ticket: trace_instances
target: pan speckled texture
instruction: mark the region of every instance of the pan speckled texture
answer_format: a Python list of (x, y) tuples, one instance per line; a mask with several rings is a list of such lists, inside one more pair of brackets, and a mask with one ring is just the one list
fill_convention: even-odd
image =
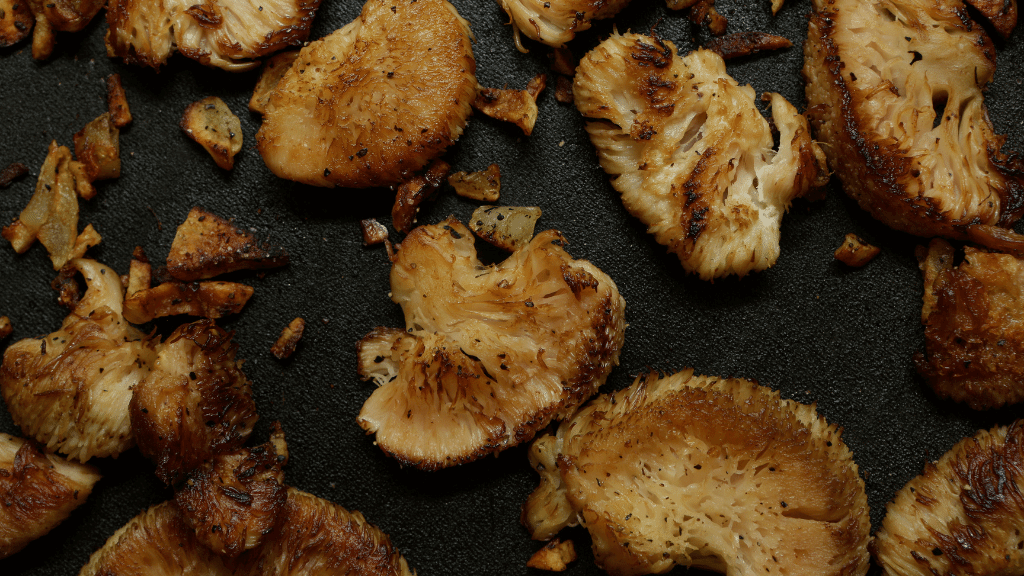
[[(518, 523), (521, 504), (537, 483), (522, 446), (476, 463), (434, 473), (402, 468), (377, 449), (354, 421), (373, 385), (356, 378), (356, 341), (377, 325), (400, 326), (402, 312), (388, 299), (388, 263), (382, 246), (363, 248), (358, 220), (373, 216), (388, 224), (392, 194), (386, 189), (360, 191), (316, 189), (277, 179), (266, 169), (253, 144), (261, 119), (246, 109), (258, 73), (230, 74), (175, 56), (159, 74), (107, 58), (102, 40), (107, 26), (100, 16), (81, 33), (59, 35), (52, 59), (33, 62), (28, 42), (0, 51), (0, 168), (17, 160), (33, 172), (0, 192), (0, 219), (5, 224), (26, 206), (51, 138), (70, 146), (73, 134), (106, 109), (104, 77), (120, 72), (135, 122), (121, 133), (122, 177), (98, 183), (98, 197), (82, 204), (80, 226), (92, 223), (104, 239), (90, 254), (124, 274), (136, 244), (161, 263), (190, 208), (198, 204), (288, 249), (292, 264), (259, 278), (250, 272), (231, 276), (255, 286), (255, 295), (242, 313), (221, 323), (235, 332), (261, 417), (252, 441), (265, 442), (271, 421), (281, 420), (291, 453), (286, 482), (356, 511), (390, 535), (411, 565), (422, 575), (540, 574), (524, 565), (538, 547)], [(502, 166), (502, 205), (538, 205), (544, 210), (537, 229), (558, 228), (570, 240), (569, 253), (594, 262), (615, 280), (626, 301), (627, 334), (620, 365), (610, 376), (605, 389), (623, 388), (648, 367), (670, 372), (691, 365), (699, 373), (750, 378), (781, 391), (784, 397), (817, 404), (820, 412), (841, 428), (866, 481), (874, 526), (880, 525), (886, 502), (930, 460), (978, 429), (1009, 423), (1021, 407), (981, 413), (936, 398), (915, 373), (911, 356), (925, 344), (920, 319), (922, 285), (913, 250), (923, 240), (891, 231), (857, 208), (833, 183), (823, 203), (796, 202), (783, 221), (781, 258), (771, 270), (709, 284), (689, 275), (626, 211), (601, 170), (576, 109), (555, 102), (552, 79), (539, 100), (540, 116), (531, 138), (515, 127), (475, 114), (462, 138), (444, 157), (457, 170), (481, 170), (493, 162)], [(114, 460), (95, 461), (104, 475), (87, 502), (56, 530), (0, 564), (0, 574), (72, 575), (115, 530), (144, 508), (172, 497), (135, 449)], [(803, 109), (802, 52), (809, 1), (790, 0), (775, 18), (767, 1), (718, 0), (719, 10), (730, 19), (730, 31), (762, 30), (790, 38), (793, 48), (730, 62), (729, 72), (758, 91), (777, 91)], [(2, 345), (55, 330), (65, 315), (48, 285), (55, 274), (42, 247), (18, 257), (5, 241), (0, 248), (0, 314), (12, 318), (15, 334)], [(531, 77), (547, 70), (549, 48), (529, 42), (530, 54), (517, 53), (505, 14), (489, 0), (453, 0), (474, 28), (479, 81), (486, 86), (523, 88)], [(220, 96), (241, 119), (245, 143), (231, 172), (224, 171), (177, 127), (186, 105), (207, 96)], [(1021, 108), (1024, 47), (1019, 30), (998, 47), (999, 70), (987, 96), (991, 118), (1011, 149), (1024, 151), (1024, 119)], [(614, 20), (620, 30), (648, 31), (653, 25), (684, 52), (708, 37), (658, 2), (637, 0)], [(882, 253), (863, 269), (848, 269), (831, 255), (848, 231), (882, 248)], [(338, 0), (322, 4), (310, 38), (319, 38), (355, 18), (362, 2)], [(476, 206), (445, 187), (436, 203), (426, 205), (418, 218), (432, 224), (452, 213), (465, 221)], [(269, 351), (280, 330), (298, 315), (307, 319), (306, 334), (292, 358), (278, 362)], [(584, 530), (568, 531), (581, 556), (567, 574), (597, 574)], [(612, 28), (603, 21), (570, 44), (578, 58)], [(1, 411), (0, 432), (20, 434), (5, 410)], [(174, 319), (156, 323), (165, 335), (177, 324)]]

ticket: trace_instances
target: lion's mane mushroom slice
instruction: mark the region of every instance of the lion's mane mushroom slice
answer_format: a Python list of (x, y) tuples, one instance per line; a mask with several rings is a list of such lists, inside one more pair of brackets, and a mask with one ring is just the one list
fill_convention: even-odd
[(210, 155), (219, 167), (226, 170), (232, 169), (234, 165), (234, 157), (242, 150), (243, 138), (240, 121), (223, 100), (214, 95), (192, 103), (187, 107), (180, 121), (179, 126), (187, 136), (202, 146)]
[(964, 227), (974, 224), (1009, 226), (1024, 213), (1024, 163), (1017, 155), (1000, 152), (1005, 137), (995, 135), (983, 102), (983, 90), (995, 73), (995, 49), (982, 27), (970, 20), (960, 0), (816, 0), (804, 53), (808, 113), (833, 169), (839, 175), (846, 193), (876, 218), (895, 229), (923, 236), (965, 237)]
[(393, 185), (407, 180), (456, 141), (464, 129), (477, 89), (469, 25), (446, 0), (395, 1), (391, 0), (368, 0), (357, 20), (302, 49), (299, 56), (271, 94), (256, 141), (268, 169), (280, 177), (317, 186), (369, 187)]
[(123, 58), (128, 63), (159, 68), (176, 49), (186, 56), (207, 65), (231, 71), (243, 71), (259, 66), (258, 59), (290, 46), (299, 46), (306, 40), (319, 0), (263, 0), (256, 2), (245, 0), (208, 0), (198, 3), (188, 0), (111, 0), (107, 13), (108, 30), (106, 38), (108, 56)]
[(918, 256), (924, 277), (924, 302), (922, 313), (926, 341), (925, 352), (914, 357), (917, 369), (939, 396), (966, 403), (974, 409), (989, 409), (1024, 401), (1024, 261), (1011, 255), (985, 252), (967, 246), (964, 261), (954, 268), (954, 249), (942, 239), (932, 239), (929, 249), (919, 248)]
[(870, 524), (864, 484), (838, 429), (816, 414), (814, 407), (779, 398), (779, 394), (749, 381), (698, 376), (689, 369), (671, 376), (643, 375), (629, 388), (594, 400), (559, 427), (557, 435), (539, 438), (542, 453), (530, 455), (543, 480), (524, 506), (523, 520), (535, 538), (549, 538), (562, 527), (582, 522), (592, 535), (595, 558), (600, 566), (615, 575), (662, 573), (679, 564), (738, 575), (771, 574), (806, 575), (865, 575), (869, 565), (868, 547)]
[(85, 295), (64, 321), (60, 330), (39, 339), (24, 339), (10, 346), (5, 353), (0, 372), (0, 389), (16, 424), (29, 436), (46, 445), (48, 450), (56, 450), (83, 462), (94, 456), (115, 456), (134, 445), (129, 413), (132, 390), (148, 373), (156, 354), (153, 341), (147, 338), (122, 318), (122, 287), (115, 271), (92, 260), (76, 259), (70, 264), (83, 274), (88, 288)]
[(268, 535), (264, 545), (244, 555), (236, 573), (240, 576), (329, 576), (337, 574), (356, 574), (368, 576), (414, 576), (406, 561), (392, 544), (388, 536), (371, 524), (357, 511), (350, 512), (336, 504), (289, 487), (283, 512), (276, 528)]
[(724, 62), (716, 53), (702, 49), (680, 58), (673, 44), (655, 37), (614, 34), (582, 59), (573, 88), (577, 108), (590, 120), (586, 125), (601, 163), (628, 210), (646, 224), (656, 240), (678, 256), (686, 270), (708, 279), (766, 269), (778, 259), (781, 219), (793, 199), (823, 185), (827, 179), (822, 152), (812, 140), (807, 121), (779, 94), (770, 94), (772, 119), (779, 132), (779, 148), (773, 149), (773, 130), (756, 107), (751, 86), (741, 87), (726, 73)]
[(238, 228), (233, 223), (198, 207), (192, 207), (185, 221), (177, 229), (167, 260), (167, 271), (174, 278), (184, 281), (192, 281), (211, 278), (218, 275), (248, 269), (265, 269), (287, 265), (289, 259), (288, 254), (281, 248), (271, 248), (268, 244), (257, 242), (253, 235)]
[(237, 449), (247, 440), (258, 417), (252, 395), (251, 383), (240, 369), (241, 362), (235, 359), (237, 345), (231, 339), (232, 334), (217, 326), (211, 320), (201, 320), (177, 328), (161, 347), (149, 375), (136, 386), (130, 405), (131, 423), (141, 452), (156, 463), (156, 475), (167, 484), (177, 483), (190, 471), (215, 455)]
[(281, 469), (288, 457), (284, 436), (279, 424), (275, 423), (272, 428), (271, 441), (258, 446), (215, 456), (190, 473), (187, 480), (175, 493), (175, 500), (185, 521), (194, 528), (195, 537), (206, 546), (218, 554), (234, 557), (261, 544), (277, 523), (286, 499), (286, 488), (283, 484), (284, 475)]
[(520, 34), (554, 47), (561, 47), (574, 38), (576, 33), (589, 29), (593, 20), (605, 19), (613, 17), (628, 4), (630, 0), (497, 0), (510, 19), (513, 26), (514, 39), (517, 47), (521, 52), (528, 52), (521, 44)]
[(227, 562), (196, 540), (192, 530), (183, 519), (179, 510), (173, 502), (163, 502), (139, 514), (112, 535), (101, 548), (92, 554), (88, 563), (79, 571), (79, 576), (232, 576), (236, 573)]
[(453, 217), (438, 225), (417, 227), (404, 240), (391, 268), (392, 300), (402, 306), (407, 329), (376, 328), (359, 343), (359, 374), (379, 385), (362, 408), (357, 421), (367, 432), (376, 433), (376, 445), (403, 463), (431, 470), (468, 462), (526, 441), (553, 420), (565, 417), (596, 391), (618, 360), (624, 333), (624, 303), (612, 279), (587, 261), (573, 259), (563, 250), (564, 240), (556, 230), (543, 232), (498, 265), (484, 266), (478, 261), (471, 232)]
[(70, 462), (53, 454), (44, 455), (32, 442), (0, 433), (0, 500), (3, 504), (0, 508), (0, 558), (4, 558), (18, 551), (33, 540), (47, 533), (65, 519), (76, 508), (85, 501), (100, 476), (93, 466)]
[(875, 557), (887, 576), (931, 576), (935, 574), (967, 574), (1010, 576), (1024, 572), (1024, 421), (1019, 419), (1008, 427), (996, 427), (960, 441), (936, 462), (926, 464), (924, 472), (906, 484), (887, 506), (887, 512), (874, 544)]

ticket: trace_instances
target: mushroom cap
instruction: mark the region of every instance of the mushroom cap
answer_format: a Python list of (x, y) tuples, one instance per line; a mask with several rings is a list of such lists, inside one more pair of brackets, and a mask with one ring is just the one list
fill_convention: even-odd
[(591, 532), (596, 562), (613, 575), (663, 573), (678, 564), (736, 574), (834, 575), (865, 574), (869, 564), (868, 546), (870, 525), (864, 484), (837, 428), (818, 416), (814, 407), (780, 399), (779, 394), (749, 381), (696, 376), (689, 369), (671, 376), (642, 375), (631, 387), (593, 400), (560, 426), (556, 437), (539, 438), (543, 451), (557, 451), (557, 475), (544, 465), (541, 485), (528, 500), (523, 516), (534, 537), (548, 537), (559, 527), (544, 523), (543, 509), (559, 510), (560, 490), (577, 516), (560, 521), (567, 525), (579, 520)]
[(936, 462), (927, 464), (923, 473), (907, 483), (887, 506), (887, 512), (874, 544), (875, 558), (889, 576), (930, 576), (934, 574), (973, 574), (992, 576), (1013, 576), (1024, 573), (1024, 442), (1024, 420), (1017, 420), (1011, 425), (980, 431), (974, 436), (960, 441)]
[(938, 395), (965, 403), (975, 409), (995, 408), (1024, 401), (1024, 261), (1008, 254), (990, 253), (965, 246), (965, 259), (954, 268), (954, 249), (942, 239), (933, 239), (928, 250), (919, 249), (920, 265), (924, 274), (924, 305), (922, 313), (926, 342), (925, 354), (915, 355), (918, 370)]
[(41, 453), (33, 442), (0, 433), (0, 500), (4, 505), (0, 507), (0, 558), (4, 558), (18, 551), (33, 540), (47, 533), (66, 518), (76, 508), (85, 501), (100, 476), (93, 466), (70, 462), (56, 455)]
[(48, 450), (56, 450), (83, 462), (94, 456), (115, 456), (134, 445), (129, 412), (132, 390), (147, 374), (156, 355), (154, 344), (122, 317), (123, 294), (119, 276), (114, 270), (92, 260), (76, 259), (70, 264), (83, 274), (88, 288), (86, 294), (64, 321), (61, 329), (40, 339), (24, 339), (10, 346), (5, 353), (0, 372), (0, 389), (14, 420), (26, 434), (45, 444)]
[(1024, 212), (1024, 164), (1019, 157), (1000, 152), (1005, 138), (995, 134), (983, 102), (983, 91), (995, 72), (995, 48), (982, 27), (972, 21), (960, 0), (895, 0), (886, 2), (850, 0), (815, 0), (804, 50), (808, 111), (817, 137), (824, 142), (830, 164), (842, 181), (845, 192), (876, 218), (895, 229), (923, 236), (966, 237), (963, 228), (973, 224), (1009, 226)]
[(576, 106), (588, 120), (587, 129), (603, 167), (628, 210), (646, 224), (656, 240), (678, 256), (685, 269), (706, 279), (766, 269), (778, 259), (781, 219), (792, 200), (827, 182), (822, 152), (811, 139), (808, 123), (781, 95), (771, 94), (772, 119), (779, 132), (779, 148), (774, 149), (772, 128), (756, 107), (752, 87), (741, 87), (727, 74), (723, 59), (713, 52), (701, 49), (679, 58), (672, 42), (635, 34), (614, 34), (582, 58), (572, 87)]
[(521, 33), (532, 39), (554, 47), (562, 47), (567, 42), (572, 40), (577, 32), (581, 32), (590, 28), (592, 20), (611, 18), (629, 4), (629, 0), (497, 0), (512, 21), (516, 36), (516, 44), (522, 49), (518, 36)]
[(271, 94), (256, 143), (269, 169), (280, 177), (317, 186), (367, 187), (392, 185), (405, 181), (456, 141), (464, 129), (477, 88), (469, 25), (446, 0), (399, 2), (392, 0), (367, 0), (359, 17), (344, 27), (302, 49), (299, 56)]
[(416, 228), (406, 238), (393, 262), (391, 277), (392, 299), (403, 307), (407, 330), (377, 328), (359, 343), (359, 371), (364, 379), (373, 378), (379, 386), (361, 409), (357, 422), (368, 432), (375, 433), (377, 446), (404, 463), (426, 469), (436, 469), (471, 461), (528, 440), (555, 419), (564, 418), (597, 390), (618, 360), (624, 336), (624, 302), (612, 280), (589, 262), (572, 259), (563, 248), (565, 241), (556, 231), (542, 232), (499, 265), (484, 266), (478, 261), (471, 232), (453, 217), (440, 224)]

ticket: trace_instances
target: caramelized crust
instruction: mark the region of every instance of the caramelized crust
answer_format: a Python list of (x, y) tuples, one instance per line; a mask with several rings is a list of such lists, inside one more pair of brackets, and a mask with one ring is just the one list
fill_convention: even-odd
[(1024, 573), (1024, 429), (1024, 420), (1017, 420), (1008, 427), (997, 427), (961, 441), (934, 463), (927, 464), (923, 473), (909, 482), (887, 506), (887, 513), (875, 541), (875, 557), (887, 576), (979, 575), (994, 576), (1013, 576)]
[(20, 550), (31, 541), (47, 533), (61, 522), (88, 497), (94, 484), (101, 476), (92, 466), (69, 462), (55, 455), (43, 455), (33, 443), (4, 434), (0, 434), (0, 520), (0, 558), (4, 558)]
[(192, 281), (211, 278), (218, 275), (248, 269), (266, 269), (287, 265), (289, 258), (283, 249), (272, 249), (265, 243), (258, 243), (252, 234), (238, 229), (234, 224), (199, 207), (192, 207), (185, 221), (177, 229), (167, 260), (167, 271), (174, 278), (184, 281)]
[(79, 259), (71, 263), (84, 275), (88, 288), (85, 296), (63, 322), (61, 329), (40, 339), (26, 339), (11, 345), (5, 353), (0, 373), (0, 389), (14, 420), (26, 434), (45, 444), (48, 450), (57, 450), (83, 462), (94, 456), (116, 456), (134, 444), (128, 408), (133, 389), (146, 375), (155, 357), (154, 342), (146, 338), (122, 317), (122, 290), (119, 277), (113, 270), (94, 261)]
[(516, 46), (522, 52), (528, 52), (521, 44), (520, 34), (555, 47), (562, 47), (567, 42), (572, 40), (577, 32), (581, 32), (590, 28), (593, 20), (612, 18), (628, 4), (630, 0), (497, 0), (508, 15), (512, 23)]
[(933, 239), (928, 250), (919, 247), (920, 266), (924, 275), (924, 304), (921, 321), (925, 326), (926, 350), (914, 356), (917, 369), (938, 395), (966, 403), (974, 409), (989, 409), (1024, 401), (1024, 261), (1007, 254), (988, 253), (969, 247), (965, 248), (965, 260), (957, 267), (953, 267), (954, 249), (942, 239)]
[(201, 282), (166, 282), (154, 287), (143, 289), (128, 295), (125, 301), (124, 308), (125, 317), (133, 323), (142, 324), (157, 318), (176, 315), (187, 315), (215, 319), (239, 312), (253, 295), (254, 289), (250, 286), (241, 283), (217, 281), (205, 281)]
[(257, 135), (257, 145), (269, 169), (280, 177), (316, 186), (370, 187), (394, 185), (407, 180), (457, 140), (466, 124), (477, 88), (469, 25), (446, 0), (421, 0), (415, 1), (367, 0), (359, 17), (345, 27), (304, 47), (269, 98), (263, 124)]
[(27, 0), (0, 0), (0, 48), (12, 46), (26, 38), (31, 32), (34, 19)]
[[(524, 507), (524, 519), (535, 538), (549, 538), (563, 526), (581, 523), (591, 532), (596, 562), (612, 575), (662, 573), (679, 564), (731, 574), (866, 575), (870, 524), (864, 484), (837, 428), (816, 414), (814, 407), (780, 399), (779, 394), (746, 380), (700, 377), (688, 370), (668, 377), (641, 376), (630, 388), (595, 399), (560, 426), (556, 437), (544, 436), (531, 459), (543, 479)], [(574, 514), (564, 515), (567, 506)]]
[(137, 386), (131, 401), (131, 423), (141, 452), (156, 463), (156, 475), (168, 485), (178, 483), (189, 472), (211, 457), (238, 449), (249, 436), (257, 418), (250, 382), (240, 370), (240, 361), (235, 360), (237, 345), (231, 341), (231, 334), (207, 319), (178, 327), (161, 347), (150, 374)]
[(391, 275), (392, 299), (403, 307), (407, 329), (376, 328), (359, 343), (359, 376), (374, 379), (379, 386), (361, 409), (357, 422), (369, 433), (375, 433), (377, 446), (403, 463), (430, 470), (468, 462), (526, 441), (548, 424), (571, 413), (601, 385), (618, 359), (624, 336), (624, 303), (612, 279), (588, 262), (573, 259), (563, 250), (564, 240), (555, 230), (541, 233), (499, 265), (483, 266), (477, 258), (471, 231), (452, 217), (438, 225), (417, 227), (404, 241), (393, 263)]

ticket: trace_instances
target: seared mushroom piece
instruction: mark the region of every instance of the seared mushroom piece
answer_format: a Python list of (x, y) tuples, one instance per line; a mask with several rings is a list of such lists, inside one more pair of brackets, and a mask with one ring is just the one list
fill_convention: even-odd
[(516, 47), (523, 53), (528, 51), (523, 47), (520, 34), (554, 47), (561, 47), (574, 38), (577, 32), (581, 32), (590, 28), (593, 20), (605, 19), (613, 17), (628, 4), (630, 0), (497, 0), (502, 8), (508, 15), (511, 20)]
[(0, 373), (0, 389), (16, 424), (29, 436), (46, 445), (48, 450), (56, 450), (83, 462), (92, 457), (116, 456), (134, 444), (128, 406), (135, 386), (147, 375), (156, 355), (154, 343), (122, 318), (122, 289), (119, 277), (115, 271), (92, 260), (78, 259), (71, 263), (85, 278), (87, 286), (86, 294), (64, 321), (60, 330), (38, 339), (25, 339), (11, 345), (5, 353)]
[(75, 154), (79, 161), (83, 164), (87, 177), (90, 182), (98, 180), (116, 178), (120, 176), (121, 164), (119, 153), (119, 129), (114, 125), (110, 112), (101, 115), (87, 125), (74, 136)]
[(755, 54), (763, 51), (774, 50), (791, 47), (793, 43), (784, 37), (757, 31), (746, 31), (714, 39), (708, 42), (704, 47), (719, 54), (725, 60)]
[(451, 166), (443, 160), (434, 160), (424, 172), (399, 185), (396, 190), (395, 201), (392, 207), (392, 222), (395, 228), (402, 232), (407, 232), (412, 229), (421, 205), (435, 194), (447, 176)]
[(510, 252), (528, 244), (533, 237), (536, 224), (542, 213), (540, 207), (521, 207), (481, 206), (473, 212), (470, 222), (470, 227), (477, 236), (491, 244)]
[(233, 168), (235, 156), (241, 151), (243, 142), (240, 120), (219, 97), (208, 97), (191, 104), (187, 107), (180, 121), (180, 127), (189, 137), (201, 145), (210, 155), (220, 168), (227, 170)]
[(848, 266), (853, 267), (861, 267), (865, 265), (877, 256), (882, 250), (878, 247), (867, 243), (857, 235), (849, 232), (844, 238), (841, 245), (834, 252), (834, 257)]
[(208, 0), (198, 3), (169, 0), (111, 0), (107, 13), (108, 30), (106, 40), (108, 55), (123, 58), (126, 62), (158, 69), (176, 49), (184, 55), (207, 65), (231, 71), (246, 71), (259, 65), (258, 59), (290, 46), (300, 46), (306, 39), (320, 0), (263, 0), (256, 2), (241, 0)]
[(106, 78), (108, 109), (111, 123), (118, 129), (122, 129), (129, 125), (132, 121), (132, 117), (123, 86), (121, 80), (120, 75), (115, 73), (110, 75)]
[(177, 328), (161, 347), (149, 375), (136, 386), (130, 401), (131, 424), (141, 452), (156, 463), (156, 475), (167, 485), (176, 484), (200, 464), (216, 455), (232, 451), (240, 447), (249, 436), (258, 417), (252, 395), (251, 383), (240, 369), (241, 362), (234, 360), (238, 345), (231, 341), (232, 335), (209, 320), (202, 320)]
[(537, 119), (539, 111), (536, 101), (539, 95), (547, 85), (547, 74), (540, 74), (530, 81), (526, 89), (522, 90), (486, 88), (481, 86), (477, 96), (473, 103), (473, 107), (484, 114), (495, 119), (516, 124), (527, 136), (531, 135)]
[(558, 572), (565, 571), (570, 563), (575, 561), (577, 557), (572, 540), (567, 540), (563, 542), (556, 538), (548, 543), (534, 554), (527, 562), (527, 567), (541, 570)]
[(487, 202), (497, 202), (500, 195), (500, 179), (501, 175), (499, 165), (491, 163), (485, 170), (474, 172), (468, 172), (460, 171), (448, 176), (448, 182), (455, 190), (458, 195), (469, 199)]
[(960, 0), (815, 0), (804, 55), (808, 113), (832, 167), (841, 179), (846, 193), (876, 218), (894, 229), (922, 236), (968, 237), (965, 228), (975, 224), (1009, 226), (1024, 213), (1024, 163), (1017, 155), (1000, 152), (1004, 138), (995, 134), (983, 101), (983, 91), (995, 73), (994, 46), (982, 27), (972, 21)]
[(102, 0), (20, 0), (28, 4), (35, 18), (35, 27), (33, 31), (32, 52), (33, 58), (40, 60), (46, 60), (51, 55), (55, 40), (54, 31), (77, 32), (85, 28), (106, 2)]
[(281, 79), (297, 58), (299, 54), (298, 49), (277, 54), (266, 61), (248, 106), (249, 110), (261, 114), (266, 113), (266, 106), (269, 101), (270, 96), (277, 87)]
[(157, 318), (178, 315), (188, 315), (212, 319), (238, 313), (253, 295), (254, 290), (251, 286), (233, 282), (205, 281), (203, 282), (167, 282), (129, 294), (125, 300), (124, 309), (125, 318), (136, 324), (142, 324)]
[(304, 48), (270, 97), (256, 143), (268, 168), (280, 177), (316, 186), (370, 187), (394, 185), (408, 180), (459, 138), (465, 126), (477, 88), (469, 25), (446, 0), (393, 1), (368, 0), (357, 20)]
[(611, 574), (665, 573), (678, 564), (730, 574), (778, 574), (818, 576), (865, 574), (869, 566), (870, 522), (864, 484), (838, 429), (816, 414), (815, 407), (781, 399), (777, 392), (745, 380), (697, 376), (690, 369), (671, 376), (645, 375), (627, 389), (595, 399), (560, 426), (556, 435), (539, 438), (540, 449), (530, 453), (542, 482), (524, 505), (523, 520), (535, 539), (548, 539), (565, 526), (583, 523), (591, 534), (596, 562)]
[(28, 174), (29, 170), (27, 166), (19, 162), (15, 162), (10, 164), (0, 171), (0, 188), (5, 188), (11, 185), (16, 180)]
[(927, 464), (923, 473), (907, 483), (887, 506), (887, 512), (876, 538), (874, 553), (886, 576), (930, 576), (937, 574), (1011, 575), (1024, 573), (1024, 450), (1024, 419), (1010, 425), (982, 431), (959, 442), (936, 462)]
[(678, 256), (684, 268), (705, 280), (769, 268), (778, 259), (781, 219), (792, 201), (827, 183), (823, 152), (812, 140), (807, 120), (779, 94), (768, 94), (774, 127), (779, 131), (779, 146), (773, 150), (773, 129), (756, 108), (753, 87), (740, 87), (727, 73), (721, 56), (703, 49), (679, 58), (674, 45), (657, 37), (614, 34), (582, 58), (573, 89), (577, 109), (590, 120), (586, 126), (601, 163), (628, 210), (646, 224), (656, 240)]
[(194, 528), (196, 539), (218, 554), (233, 557), (258, 546), (277, 524), (286, 499), (286, 488), (283, 484), (284, 475), (281, 469), (287, 462), (288, 455), (283, 433), (279, 424), (274, 422), (271, 434), (271, 441), (255, 447), (217, 455), (189, 473), (188, 478), (175, 493), (175, 500), (185, 521)]
[(31, 32), (34, 18), (27, 0), (0, 0), (0, 49), (12, 46), (26, 38)]
[(1024, 260), (1006, 254), (988, 253), (966, 246), (964, 261), (954, 268), (954, 249), (942, 239), (933, 239), (928, 249), (918, 248), (918, 257), (924, 277), (924, 304), (921, 318), (925, 328), (925, 353), (914, 356), (917, 369), (939, 396), (966, 403), (974, 409), (989, 409), (1024, 401), (1024, 296)]
[(283, 360), (291, 356), (294, 352), (303, 335), (306, 324), (305, 320), (301, 317), (297, 317), (290, 322), (282, 331), (280, 335), (271, 348), (272, 353), (278, 360)]
[(47, 533), (68, 517), (71, 512), (85, 501), (100, 476), (93, 466), (71, 462), (52, 454), (44, 454), (31, 442), (0, 433), (0, 500), (3, 504), (0, 508), (0, 559), (10, 556), (35, 539)]
[(13, 333), (13, 328), (12, 324), (10, 320), (7, 316), (0, 316), (0, 340), (5, 339)]
[(584, 400), (594, 394), (618, 360), (624, 334), (624, 302), (612, 280), (589, 262), (573, 259), (563, 250), (564, 239), (557, 231), (544, 231), (500, 264), (486, 267), (477, 259), (471, 231), (452, 217), (438, 225), (417, 227), (405, 239), (393, 261), (391, 280), (392, 300), (402, 306), (406, 321), (405, 329), (376, 328), (359, 343), (359, 375), (379, 385), (361, 409), (357, 422), (368, 432), (376, 434), (376, 445), (403, 463), (430, 470), (466, 463), (525, 441), (554, 420), (572, 413)]
[(282, 249), (270, 247), (267, 243), (257, 242), (252, 234), (239, 229), (233, 223), (198, 207), (192, 207), (184, 223), (177, 228), (167, 260), (167, 271), (174, 278), (184, 281), (199, 280), (241, 270), (253, 269), (257, 270), (285, 266), (289, 260), (288, 254)]

